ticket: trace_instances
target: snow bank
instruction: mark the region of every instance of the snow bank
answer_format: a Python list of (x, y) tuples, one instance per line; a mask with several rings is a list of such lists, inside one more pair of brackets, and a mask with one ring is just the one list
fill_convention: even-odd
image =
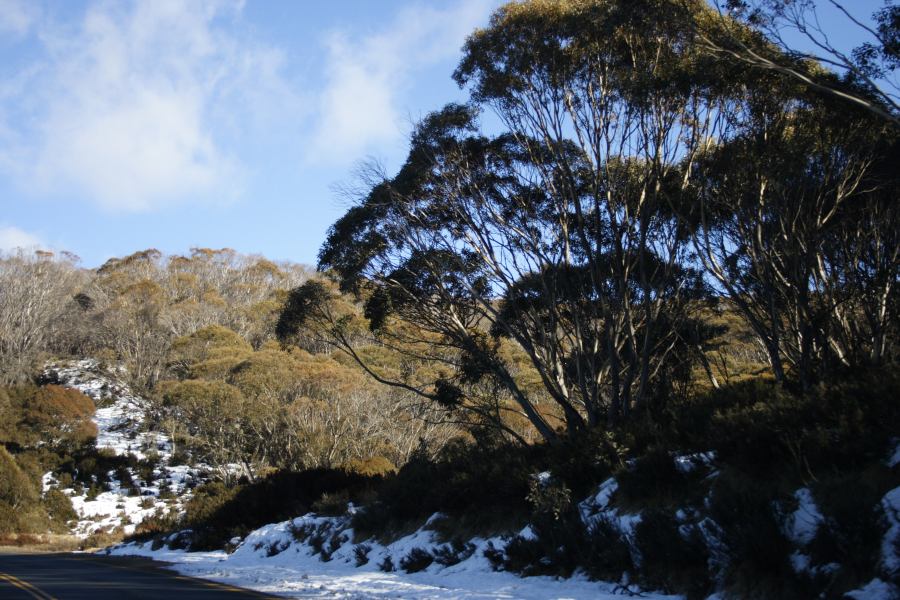
[[(483, 552), (489, 542), (503, 545), (499, 539), (473, 539), (474, 550), (469, 557), (449, 567), (434, 563), (419, 573), (385, 572), (378, 567), (388, 556), (396, 567), (416, 547), (432, 552), (440, 546), (431, 530), (421, 529), (386, 546), (370, 540), (362, 544), (352, 544), (352, 532), (345, 518), (308, 516), (265, 526), (249, 534), (231, 555), (222, 552), (193, 553), (163, 549), (152, 550), (150, 544), (117, 546), (107, 552), (117, 555), (140, 555), (174, 563), (174, 568), (181, 573), (290, 597), (318, 597), (356, 599), (378, 598), (437, 599), (534, 599), (609, 600), (620, 597), (624, 590), (616, 584), (589, 581), (581, 575), (565, 580), (547, 577), (522, 578), (513, 574), (493, 571)], [(321, 531), (328, 537), (335, 534), (346, 539), (325, 562), (307, 541), (297, 541), (296, 535), (308, 530)], [(676, 597), (657, 594), (641, 594), (642, 599), (661, 600)], [(367, 549), (368, 562), (357, 567), (358, 555)]]

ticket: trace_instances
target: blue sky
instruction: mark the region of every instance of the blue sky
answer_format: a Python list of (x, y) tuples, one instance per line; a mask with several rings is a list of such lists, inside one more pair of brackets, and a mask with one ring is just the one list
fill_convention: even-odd
[(157, 0), (139, 2), (0, 0), (0, 247), (40, 245), (78, 253), (87, 267), (149, 246), (178, 254), (193, 246), (226, 247), (311, 264), (329, 226), (347, 207), (334, 187), (353, 182), (354, 167), (370, 156), (394, 170), (405, 155), (405, 138), (414, 120), (462, 95), (450, 78), (466, 34), (486, 23), (495, 1), (489, 0), (398, 2), (383, 1)]
[[(486, 21), (499, 0), (331, 0), (151, 0), (135, 2), (92, 0), (0, 0), (0, 249), (37, 245), (76, 253), (87, 267), (151, 246), (169, 253), (183, 253), (193, 246), (220, 247), (312, 264), (329, 226), (347, 207), (334, 187), (352, 183), (355, 165), (370, 156), (395, 170), (405, 155), (405, 137), (414, 121), (447, 102), (464, 98), (450, 78), (466, 35)], [(855, 0), (867, 16), (881, 1)]]

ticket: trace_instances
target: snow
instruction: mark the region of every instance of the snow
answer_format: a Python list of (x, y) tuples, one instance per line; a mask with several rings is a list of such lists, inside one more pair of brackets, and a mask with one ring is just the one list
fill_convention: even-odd
[(786, 518), (786, 535), (796, 544), (803, 546), (809, 544), (813, 539), (819, 526), (823, 522), (823, 518), (808, 487), (797, 489), (794, 495), (799, 507)]
[(897, 587), (878, 578), (875, 578), (862, 588), (846, 593), (845, 597), (853, 598), (855, 600), (892, 600), (900, 596), (900, 591)]
[[(78, 494), (74, 488), (62, 489), (70, 498), (79, 519), (72, 532), (83, 538), (101, 531), (109, 532), (121, 529), (124, 535), (132, 534), (139, 523), (151, 515), (173, 511), (179, 512), (183, 504), (190, 496), (190, 489), (202, 480), (203, 464), (196, 467), (172, 464), (172, 442), (161, 432), (148, 430), (146, 419), (149, 403), (135, 394), (120, 379), (123, 374), (121, 368), (103, 368), (96, 360), (87, 360), (48, 364), (44, 371), (44, 377), (63, 386), (75, 389), (92, 398), (97, 406), (93, 419), (98, 429), (96, 448), (111, 451), (118, 456), (133, 455), (137, 460), (158, 459), (158, 464), (149, 480), (144, 481), (130, 468), (129, 473), (135, 482), (140, 482), (138, 495), (115, 478), (112, 472), (110, 489), (90, 499), (86, 490)], [(43, 476), (43, 487), (45, 492), (58, 483), (52, 472)], [(174, 497), (168, 502), (159, 499), (162, 485), (166, 485)]]
[[(493, 571), (483, 552), (489, 543), (502, 544), (500, 538), (471, 540), (476, 549), (471, 556), (452, 566), (433, 564), (420, 573), (382, 572), (378, 566), (386, 556), (390, 556), (395, 566), (415, 547), (432, 551), (439, 545), (432, 531), (421, 529), (386, 546), (370, 540), (364, 543), (370, 547), (368, 564), (357, 567), (353, 542), (344, 542), (325, 563), (307, 544), (296, 540), (291, 532), (305, 527), (322, 528), (330, 534), (339, 533), (349, 540), (353, 537), (345, 518), (308, 516), (265, 526), (249, 534), (234, 552), (191, 553), (164, 549), (154, 550), (147, 544), (120, 546), (109, 550), (110, 554), (125, 555), (136, 554), (174, 563), (173, 567), (180, 573), (290, 597), (311, 597), (356, 599), (405, 598), (413, 600), (426, 599), (530, 599), (612, 600), (627, 591), (617, 584), (590, 581), (581, 575), (565, 580), (548, 577), (523, 578), (510, 573)], [(649, 600), (661, 600), (676, 597), (647, 593), (640, 596)]]
[(900, 576), (900, 557), (896, 552), (900, 544), (900, 486), (886, 493), (880, 502), (887, 522), (889, 526), (882, 542), (881, 565), (886, 574), (895, 580)]
[(893, 439), (893, 449), (890, 455), (886, 461), (887, 465), (892, 468), (900, 464), (900, 439)]
[(712, 465), (715, 460), (716, 456), (715, 452), (710, 451), (706, 452), (684, 455), (675, 455), (674, 459), (676, 467), (681, 473), (690, 473), (700, 467), (708, 467)]

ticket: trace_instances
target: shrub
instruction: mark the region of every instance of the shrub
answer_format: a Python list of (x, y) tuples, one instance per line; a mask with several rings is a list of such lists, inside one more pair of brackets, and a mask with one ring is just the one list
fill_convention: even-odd
[(117, 528), (112, 530), (106, 531), (101, 530), (91, 534), (83, 540), (80, 546), (80, 550), (88, 550), (98, 548), (104, 548), (123, 541), (124, 535), (122, 528)]
[(292, 518), (310, 511), (312, 505), (326, 494), (333, 495), (346, 491), (350, 500), (363, 493), (373, 482), (367, 478), (332, 469), (313, 469), (300, 472), (279, 471), (250, 484), (228, 488), (220, 483), (209, 484), (197, 488), (194, 497), (186, 507), (185, 525), (195, 531), (195, 549), (222, 548), (227, 541), (235, 536), (242, 536), (254, 529), (267, 523)]
[(35, 504), (38, 499), (38, 493), (36, 487), (29, 477), (20, 469), (15, 459), (4, 447), (0, 445), (0, 501), (15, 509)]
[(805, 584), (793, 569), (789, 557), (793, 549), (783, 533), (774, 508), (776, 499), (770, 490), (754, 480), (730, 472), (719, 475), (713, 487), (709, 508), (710, 516), (718, 526), (724, 546), (726, 565), (724, 573), (724, 582), (727, 590), (738, 597), (750, 599), (766, 599), (807, 597), (809, 594)]
[(854, 469), (882, 456), (896, 433), (892, 425), (900, 420), (900, 403), (895, 402), (900, 393), (900, 372), (893, 367), (845, 374), (839, 383), (822, 384), (803, 394), (791, 392), (768, 379), (756, 378), (723, 387), (682, 408), (667, 433), (669, 444), (700, 450), (716, 449), (720, 460), (763, 478), (775, 471), (783, 471), (786, 463), (801, 475), (817, 474), (838, 468)]
[(469, 558), (473, 555), (476, 548), (474, 544), (455, 538), (448, 544), (442, 545), (434, 550), (434, 561), (439, 564), (445, 567), (451, 566), (459, 563)]
[(391, 530), (403, 530), (405, 523), (416, 522), (420, 523), (436, 512), (455, 517), (464, 515), (477, 517), (482, 520), (481, 526), (487, 530), (498, 515), (508, 521), (511, 515), (520, 515), (524, 522), (530, 512), (526, 498), (535, 465), (534, 458), (539, 449), (508, 446), (482, 448), (459, 442), (449, 444), (435, 461), (424, 455), (414, 456), (396, 475), (386, 478), (379, 490), (379, 505), (354, 518), (353, 526), (362, 538), (381, 535)]
[(616, 522), (605, 516), (594, 520), (588, 528), (585, 535), (585, 542), (582, 550), (583, 562), (582, 567), (587, 575), (593, 580), (617, 581), (621, 580), (624, 573), (631, 571), (634, 566), (628, 538)]
[(67, 524), (71, 521), (77, 520), (78, 516), (68, 495), (57, 489), (50, 489), (43, 498), (43, 505), (54, 525), (54, 529), (60, 532), (67, 532)]
[(367, 544), (356, 544), (353, 549), (354, 553), (355, 563), (356, 567), (360, 567), (368, 563), (369, 559), (368, 555), (371, 550), (371, 546)]
[(348, 490), (340, 490), (333, 493), (325, 493), (311, 505), (312, 510), (318, 514), (326, 516), (340, 516), (346, 514), (348, 504), (350, 500)]
[(886, 491), (898, 483), (895, 479), (871, 469), (867, 472), (836, 476), (819, 482), (813, 486), (814, 495), (824, 518), (808, 548), (813, 565), (839, 564), (840, 568), (819, 573), (818, 582), (829, 595), (840, 595), (869, 581), (876, 576), (885, 524), (880, 499)]
[(379, 477), (389, 475), (397, 472), (397, 467), (389, 460), (382, 456), (375, 456), (363, 459), (352, 459), (341, 465), (340, 469), (349, 473), (369, 477)]
[(414, 573), (424, 570), (434, 562), (434, 558), (432, 554), (423, 548), (417, 547), (413, 547), (406, 556), (401, 559), (400, 564), (401, 568), (408, 573)]
[(161, 538), (173, 530), (176, 526), (178, 521), (176, 513), (173, 511), (169, 512), (164, 509), (157, 509), (153, 514), (146, 517), (136, 525), (134, 532), (129, 538), (130, 540), (143, 541), (156, 538)]
[(629, 507), (660, 506), (675, 506), (683, 503), (702, 489), (700, 483), (705, 473), (700, 469), (687, 473), (679, 469), (670, 453), (662, 447), (655, 447), (637, 459), (631, 467), (621, 470), (616, 476), (619, 486), (616, 493), (616, 502), (621, 506)]
[(392, 558), (390, 555), (386, 555), (383, 560), (379, 563), (378, 567), (381, 571), (386, 572), (394, 572), (396, 569)]
[(696, 525), (680, 525), (671, 512), (661, 509), (650, 509), (643, 512), (641, 518), (634, 531), (634, 543), (641, 557), (640, 579), (644, 586), (653, 589), (661, 589), (667, 592), (684, 594), (689, 598), (706, 598), (712, 590), (712, 584), (708, 570), (709, 553), (702, 534)]
[(18, 517), (16, 509), (15, 509), (4, 501), (0, 501), (0, 535), (5, 536), (12, 534), (18, 531)]

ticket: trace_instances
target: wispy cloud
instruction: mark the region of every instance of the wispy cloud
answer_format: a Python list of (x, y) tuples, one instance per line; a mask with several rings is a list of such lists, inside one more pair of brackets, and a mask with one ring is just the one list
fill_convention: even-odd
[(385, 30), (354, 40), (342, 31), (332, 32), (327, 38), (327, 85), (319, 96), (317, 122), (308, 151), (308, 158), (315, 162), (352, 162), (368, 151), (381, 145), (397, 143), (404, 134), (407, 116), (401, 103), (402, 96), (415, 82), (416, 74), (441, 61), (451, 59), (458, 54), (467, 34), (476, 26), (484, 22), (494, 2), (490, 0), (466, 0), (457, 6), (443, 9), (420, 5), (403, 10)]
[(0, 39), (4, 36), (8, 36), (18, 38), (26, 35), (35, 21), (38, 17), (39, 13), (38, 7), (32, 2), (25, 0), (0, 0)]
[[(240, 18), (241, 2), (205, 0), (190, 1), (153, 0), (134, 4), (102, 3), (91, 6), (75, 26), (61, 26), (47, 19), (33, 25), (46, 57), (18, 72), (18, 81), (0, 90), (0, 164), (24, 186), (46, 194), (73, 190), (105, 208), (137, 212), (188, 199), (226, 200), (240, 190), (244, 168), (238, 152), (224, 137), (238, 137), (267, 110), (300, 111), (301, 98), (281, 76), (281, 52), (241, 35), (233, 23)], [(11, 119), (10, 113), (27, 113), (28, 119)]]
[(47, 246), (39, 236), (13, 226), (0, 226), (0, 251), (13, 251), (17, 249), (28, 249)]

